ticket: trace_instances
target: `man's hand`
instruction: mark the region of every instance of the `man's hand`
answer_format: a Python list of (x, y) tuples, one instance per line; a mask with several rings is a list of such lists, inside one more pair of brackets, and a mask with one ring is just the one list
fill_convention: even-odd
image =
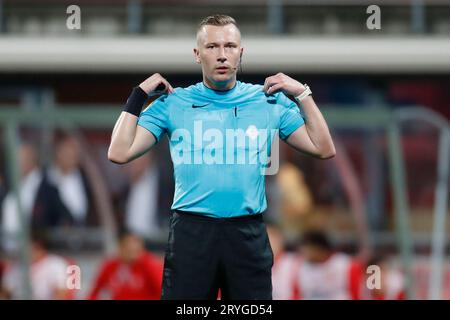
[(164, 87), (163, 91), (165, 92), (172, 93), (175, 91), (174, 90), (170, 83), (158, 73), (156, 73), (151, 76), (142, 82), (139, 86), (141, 89), (149, 95), (153, 94), (151, 93), (156, 93), (158, 86), (160, 86)]
[[(326, 122), (312, 97), (308, 97), (302, 101), (301, 107), (303, 111), (305, 120), (305, 125), (300, 127), (289, 136), (286, 142), (297, 150), (321, 159), (328, 159), (333, 157), (336, 153), (335, 148)], [(303, 84), (282, 73), (277, 74), (266, 78), (263, 89), (267, 94), (271, 94), (280, 91), (289, 96), (295, 97), (303, 93), (306, 88)], [(296, 103), (300, 108), (299, 103)]]
[[(111, 142), (108, 151), (108, 159), (114, 163), (123, 164), (131, 161), (148, 151), (156, 142), (156, 138), (146, 129), (137, 125), (139, 117), (139, 113), (123, 111), (116, 122), (112, 133)], [(155, 73), (140, 84), (139, 87), (148, 95), (156, 95), (164, 92), (171, 93), (175, 92), (173, 88), (166, 79), (162, 77), (159, 73)], [(138, 100), (144, 99), (141, 92)], [(141, 110), (142, 105), (138, 105), (139, 111)]]
[(278, 73), (278, 74), (268, 77), (265, 80), (263, 91), (269, 94), (277, 92), (277, 91), (281, 91), (288, 95), (295, 97), (299, 95), (306, 89), (303, 84), (292, 78), (282, 73)]

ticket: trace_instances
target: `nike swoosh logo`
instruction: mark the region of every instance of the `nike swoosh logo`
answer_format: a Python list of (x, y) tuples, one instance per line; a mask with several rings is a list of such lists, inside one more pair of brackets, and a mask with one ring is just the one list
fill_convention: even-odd
[(208, 103), (203, 105), (198, 105), (192, 104), (192, 108), (201, 108), (206, 106), (210, 103)]

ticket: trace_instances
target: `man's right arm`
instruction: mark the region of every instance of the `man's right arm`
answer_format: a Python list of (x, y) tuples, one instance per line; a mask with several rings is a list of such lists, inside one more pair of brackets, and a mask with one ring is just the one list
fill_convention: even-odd
[[(147, 152), (156, 142), (155, 138), (149, 131), (142, 127), (137, 125), (139, 114), (145, 101), (142, 101), (142, 97), (135, 99), (136, 95), (143, 94), (138, 92), (134, 92), (127, 101), (127, 105), (125, 109), (121, 114), (116, 122), (112, 133), (111, 142), (108, 151), (108, 159), (115, 163), (122, 164), (127, 163)], [(158, 86), (162, 84), (165, 88), (166, 92), (171, 93), (174, 91), (171, 85), (157, 72), (140, 84), (139, 87), (146, 95), (155, 91)]]

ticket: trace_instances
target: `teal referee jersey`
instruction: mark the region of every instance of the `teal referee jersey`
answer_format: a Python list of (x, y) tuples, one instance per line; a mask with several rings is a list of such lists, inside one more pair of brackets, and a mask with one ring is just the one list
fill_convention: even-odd
[(278, 150), (272, 150), (272, 144), (278, 136), (284, 140), (304, 123), (298, 106), (282, 93), (265, 94), (261, 85), (248, 84), (238, 81), (232, 89), (225, 91), (218, 91), (208, 88), (201, 82), (186, 88), (176, 88), (174, 93), (162, 95), (148, 106), (139, 116), (138, 125), (143, 127), (153, 134), (158, 142), (166, 133), (169, 140), (170, 151), (174, 169), (175, 189), (172, 210), (195, 212), (207, 216), (219, 218), (232, 217), (262, 213), (267, 207), (265, 192), (265, 174), (270, 167), (269, 156)]

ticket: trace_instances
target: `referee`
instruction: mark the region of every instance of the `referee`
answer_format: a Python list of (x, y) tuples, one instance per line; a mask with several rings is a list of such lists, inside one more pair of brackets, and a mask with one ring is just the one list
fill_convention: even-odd
[[(157, 72), (133, 89), (121, 114), (114, 127), (108, 153), (109, 161), (121, 164), (129, 162), (145, 153), (167, 133), (169, 140), (171, 156), (174, 167), (175, 189), (169, 235), (164, 264), (162, 299), (217, 299), (220, 288), (221, 299), (272, 299), (271, 272), (273, 257), (262, 215), (267, 206), (265, 194), (265, 177), (262, 169), (267, 168), (267, 161), (259, 160), (266, 152), (270, 154), (273, 136), (270, 132), (276, 131), (281, 139), (297, 150), (320, 159), (327, 159), (335, 156), (335, 149), (326, 122), (314, 101), (309, 87), (281, 73), (266, 78), (263, 86), (236, 81), (236, 76), (243, 52), (239, 28), (232, 16), (214, 15), (206, 18), (198, 25), (197, 46), (194, 50), (195, 61), (202, 66), (203, 81), (185, 88), (174, 88)], [(165, 91), (141, 113), (142, 106), (150, 95), (159, 94), (162, 86)]]

